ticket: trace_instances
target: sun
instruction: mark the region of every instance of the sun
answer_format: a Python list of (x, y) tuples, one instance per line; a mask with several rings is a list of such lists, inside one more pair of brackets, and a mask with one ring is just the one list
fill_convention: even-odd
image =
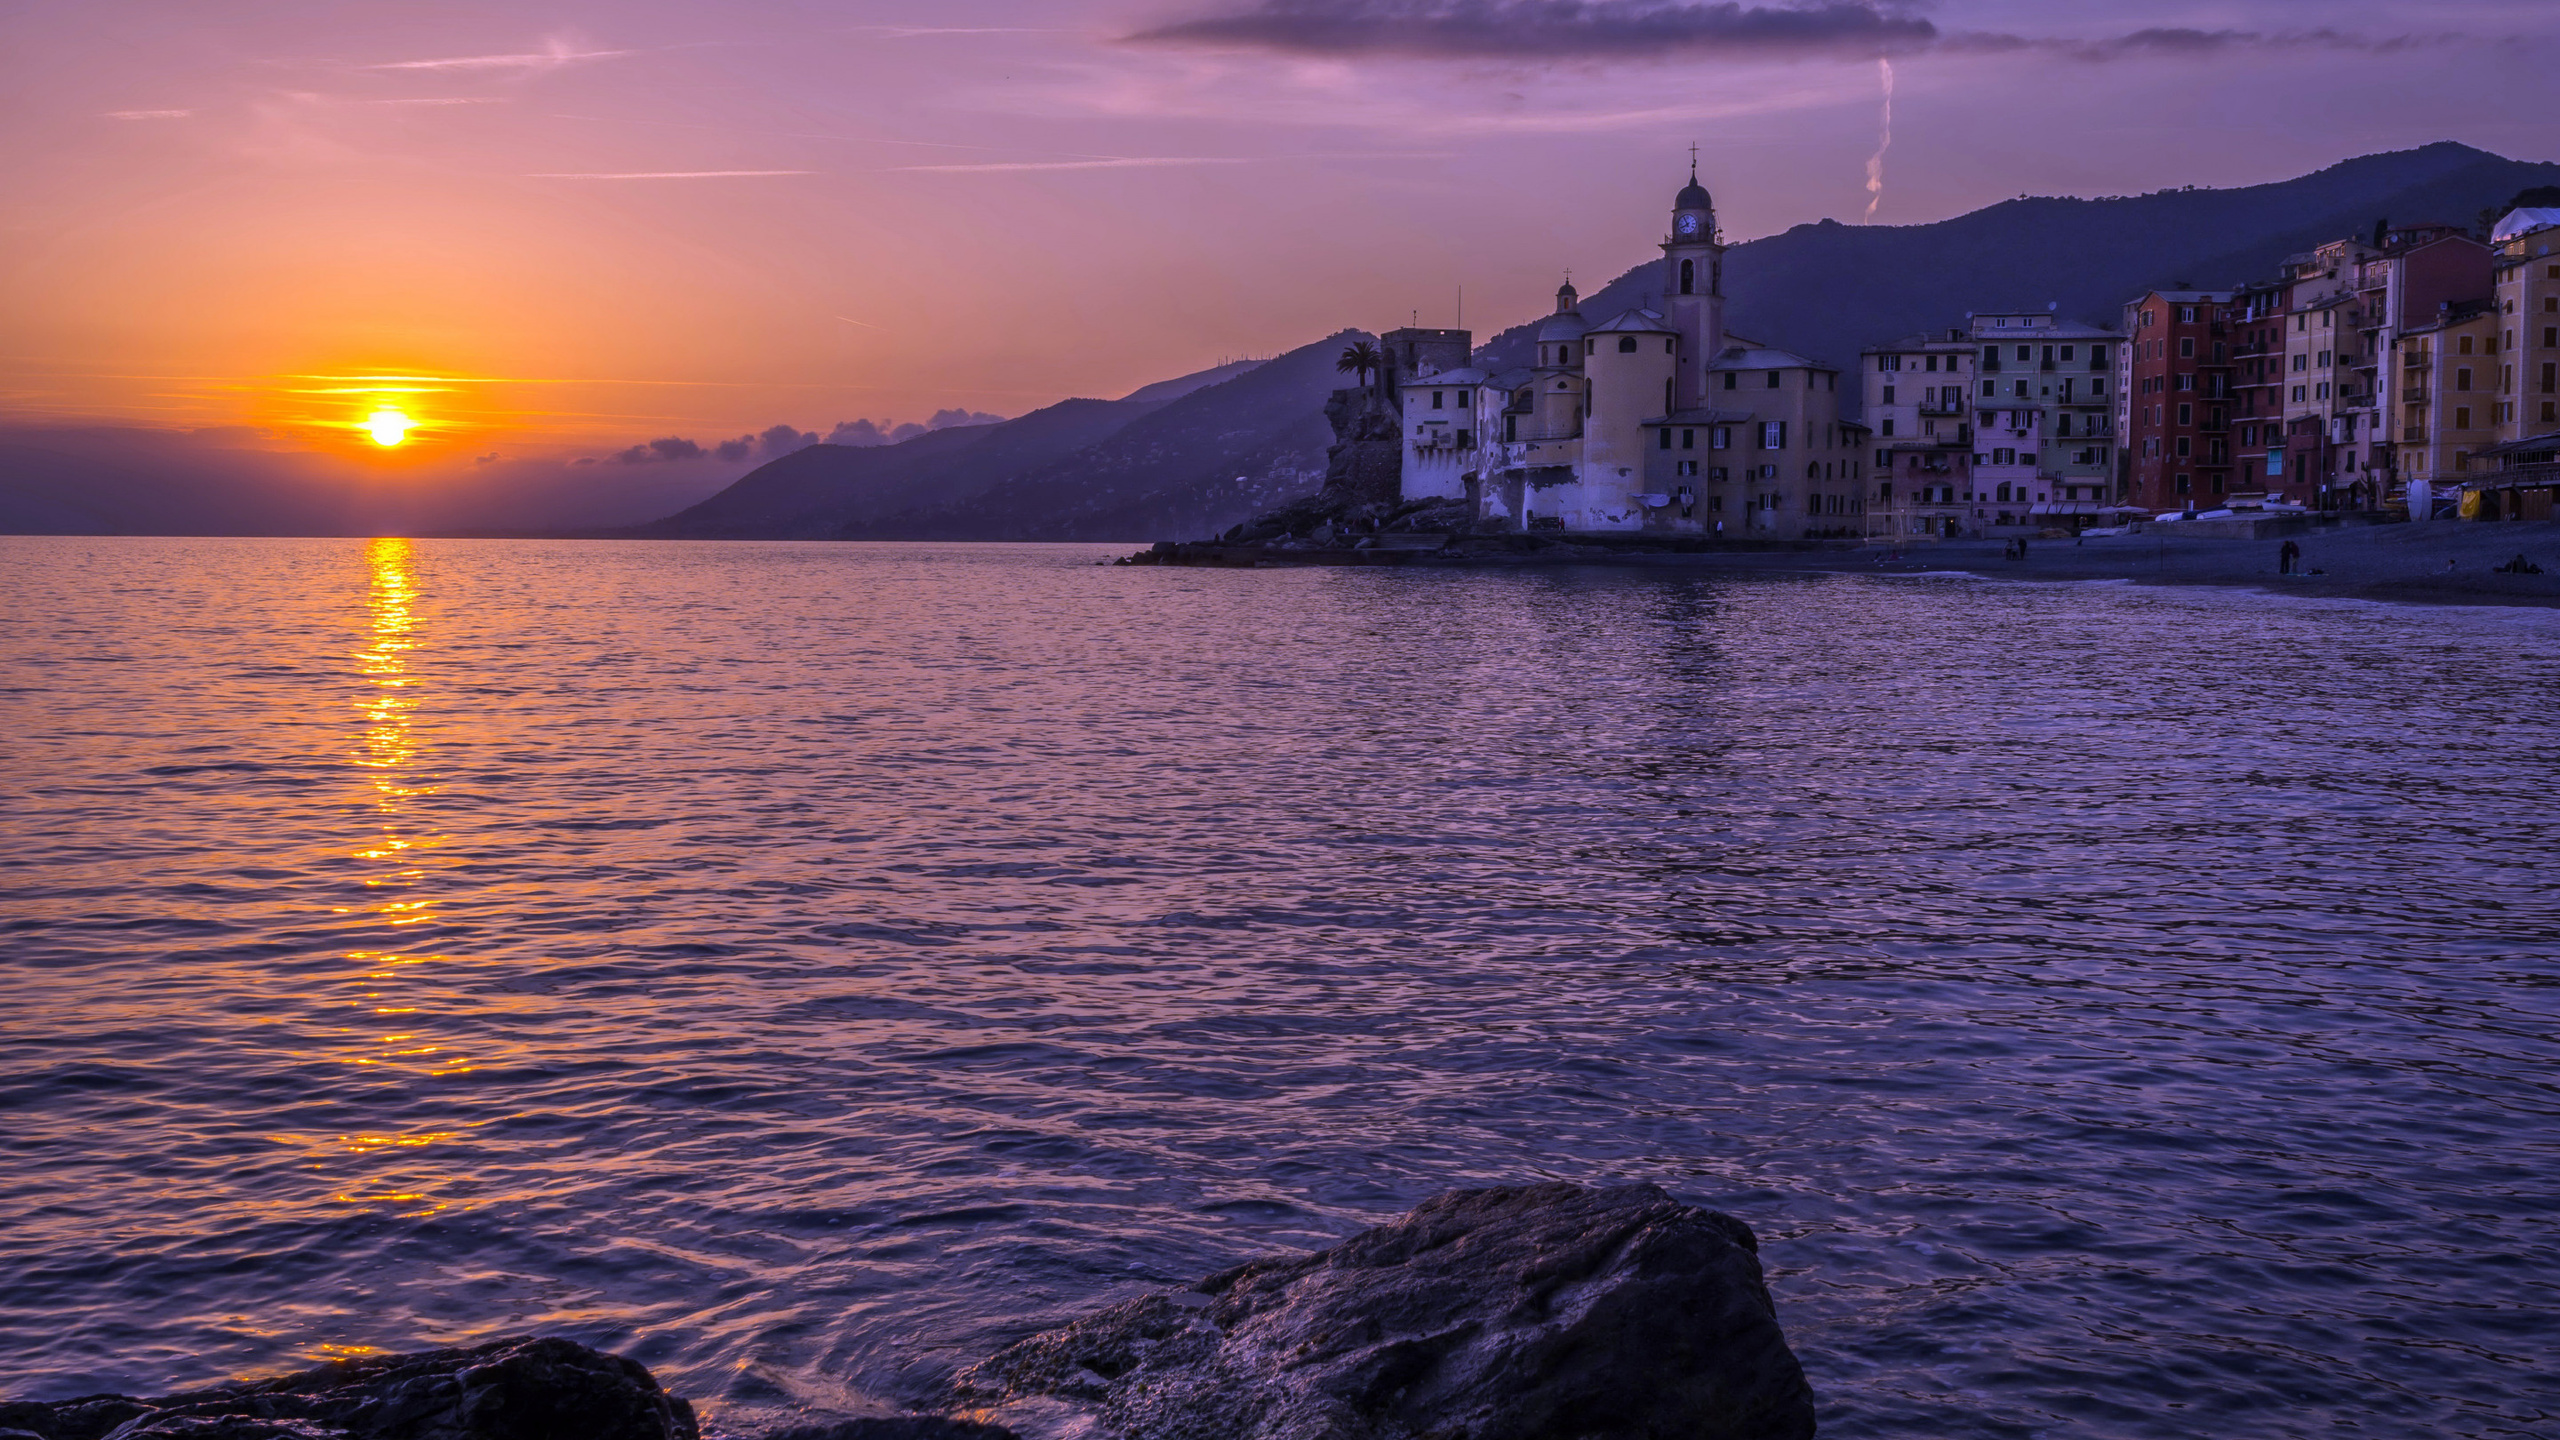
[(372, 439), (378, 446), (393, 447), (402, 444), (413, 422), (402, 411), (386, 408), (374, 412), (364, 424)]

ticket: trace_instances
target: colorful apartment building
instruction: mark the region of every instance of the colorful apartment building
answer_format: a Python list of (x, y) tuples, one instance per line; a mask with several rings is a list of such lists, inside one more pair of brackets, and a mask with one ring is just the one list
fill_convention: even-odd
[(2232, 331), (2234, 292), (2181, 289), (2153, 291), (2127, 304), (2124, 311), (2125, 355), (2119, 365), (2118, 418), (2126, 456), (2118, 472), (2124, 494), (2132, 505), (2161, 512), (2221, 508), (2229, 503), (2235, 475), (2231, 428), (2235, 397)]

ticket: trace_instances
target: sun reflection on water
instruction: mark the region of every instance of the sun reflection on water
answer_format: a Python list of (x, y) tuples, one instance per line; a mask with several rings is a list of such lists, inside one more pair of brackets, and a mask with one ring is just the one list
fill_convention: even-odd
[[(435, 899), (424, 892), (430, 858), (448, 842), (422, 825), (414, 803), (439, 791), (421, 771), (417, 715), (420, 683), (410, 664), (418, 644), (420, 592), (408, 539), (386, 538), (371, 541), (364, 555), (369, 577), (365, 631), (352, 659), (365, 684), (355, 704), (361, 720), (348, 758), (370, 777), (372, 821), (349, 852), (367, 867), (360, 877), (367, 898), (338, 912), (365, 930), (422, 926), (435, 920)], [(432, 1214), (450, 1207), (429, 1188), (436, 1181), (421, 1152), (460, 1137), (452, 1130), (411, 1133), (284, 1137), (318, 1155), (334, 1153), (357, 1171), (334, 1197), (341, 1204), (391, 1208), (408, 1217)], [(401, 983), (451, 959), (438, 954), (368, 945), (346, 950), (364, 1017), (377, 1026), (394, 1016), (406, 1027), (432, 1011), (421, 988)], [(341, 1057), (346, 1063), (434, 1080), (469, 1072), (470, 1059), (420, 1029), (378, 1030), (359, 1025), (348, 1029), (356, 1043)]]

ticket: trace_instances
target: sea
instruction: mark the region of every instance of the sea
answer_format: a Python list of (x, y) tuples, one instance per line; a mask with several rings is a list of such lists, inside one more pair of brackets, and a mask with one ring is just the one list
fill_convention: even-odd
[(2560, 611), (2388, 605), (2207, 588), (1695, 571), (1123, 568), (1100, 563), (1129, 547), (19, 537), (0, 555), (0, 1395), (153, 1393), (356, 1355), (553, 1332), (639, 1357), (724, 1433), (924, 1402), (951, 1371), (1019, 1335), (1262, 1253), (1322, 1246), (1451, 1186), (1646, 1181), (1749, 1222), (1828, 1437), (2554, 1436), (2560, 1410)]

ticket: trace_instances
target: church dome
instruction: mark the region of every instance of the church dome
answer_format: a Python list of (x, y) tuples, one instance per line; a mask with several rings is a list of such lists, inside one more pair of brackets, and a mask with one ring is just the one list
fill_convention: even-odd
[(1679, 193), (1675, 201), (1675, 211), (1711, 211), (1713, 207), (1712, 197), (1693, 174), (1689, 182)]
[(1540, 344), (1568, 343), (1582, 339), (1590, 327), (1578, 311), (1567, 310), (1551, 315), (1541, 324), (1535, 339)]

